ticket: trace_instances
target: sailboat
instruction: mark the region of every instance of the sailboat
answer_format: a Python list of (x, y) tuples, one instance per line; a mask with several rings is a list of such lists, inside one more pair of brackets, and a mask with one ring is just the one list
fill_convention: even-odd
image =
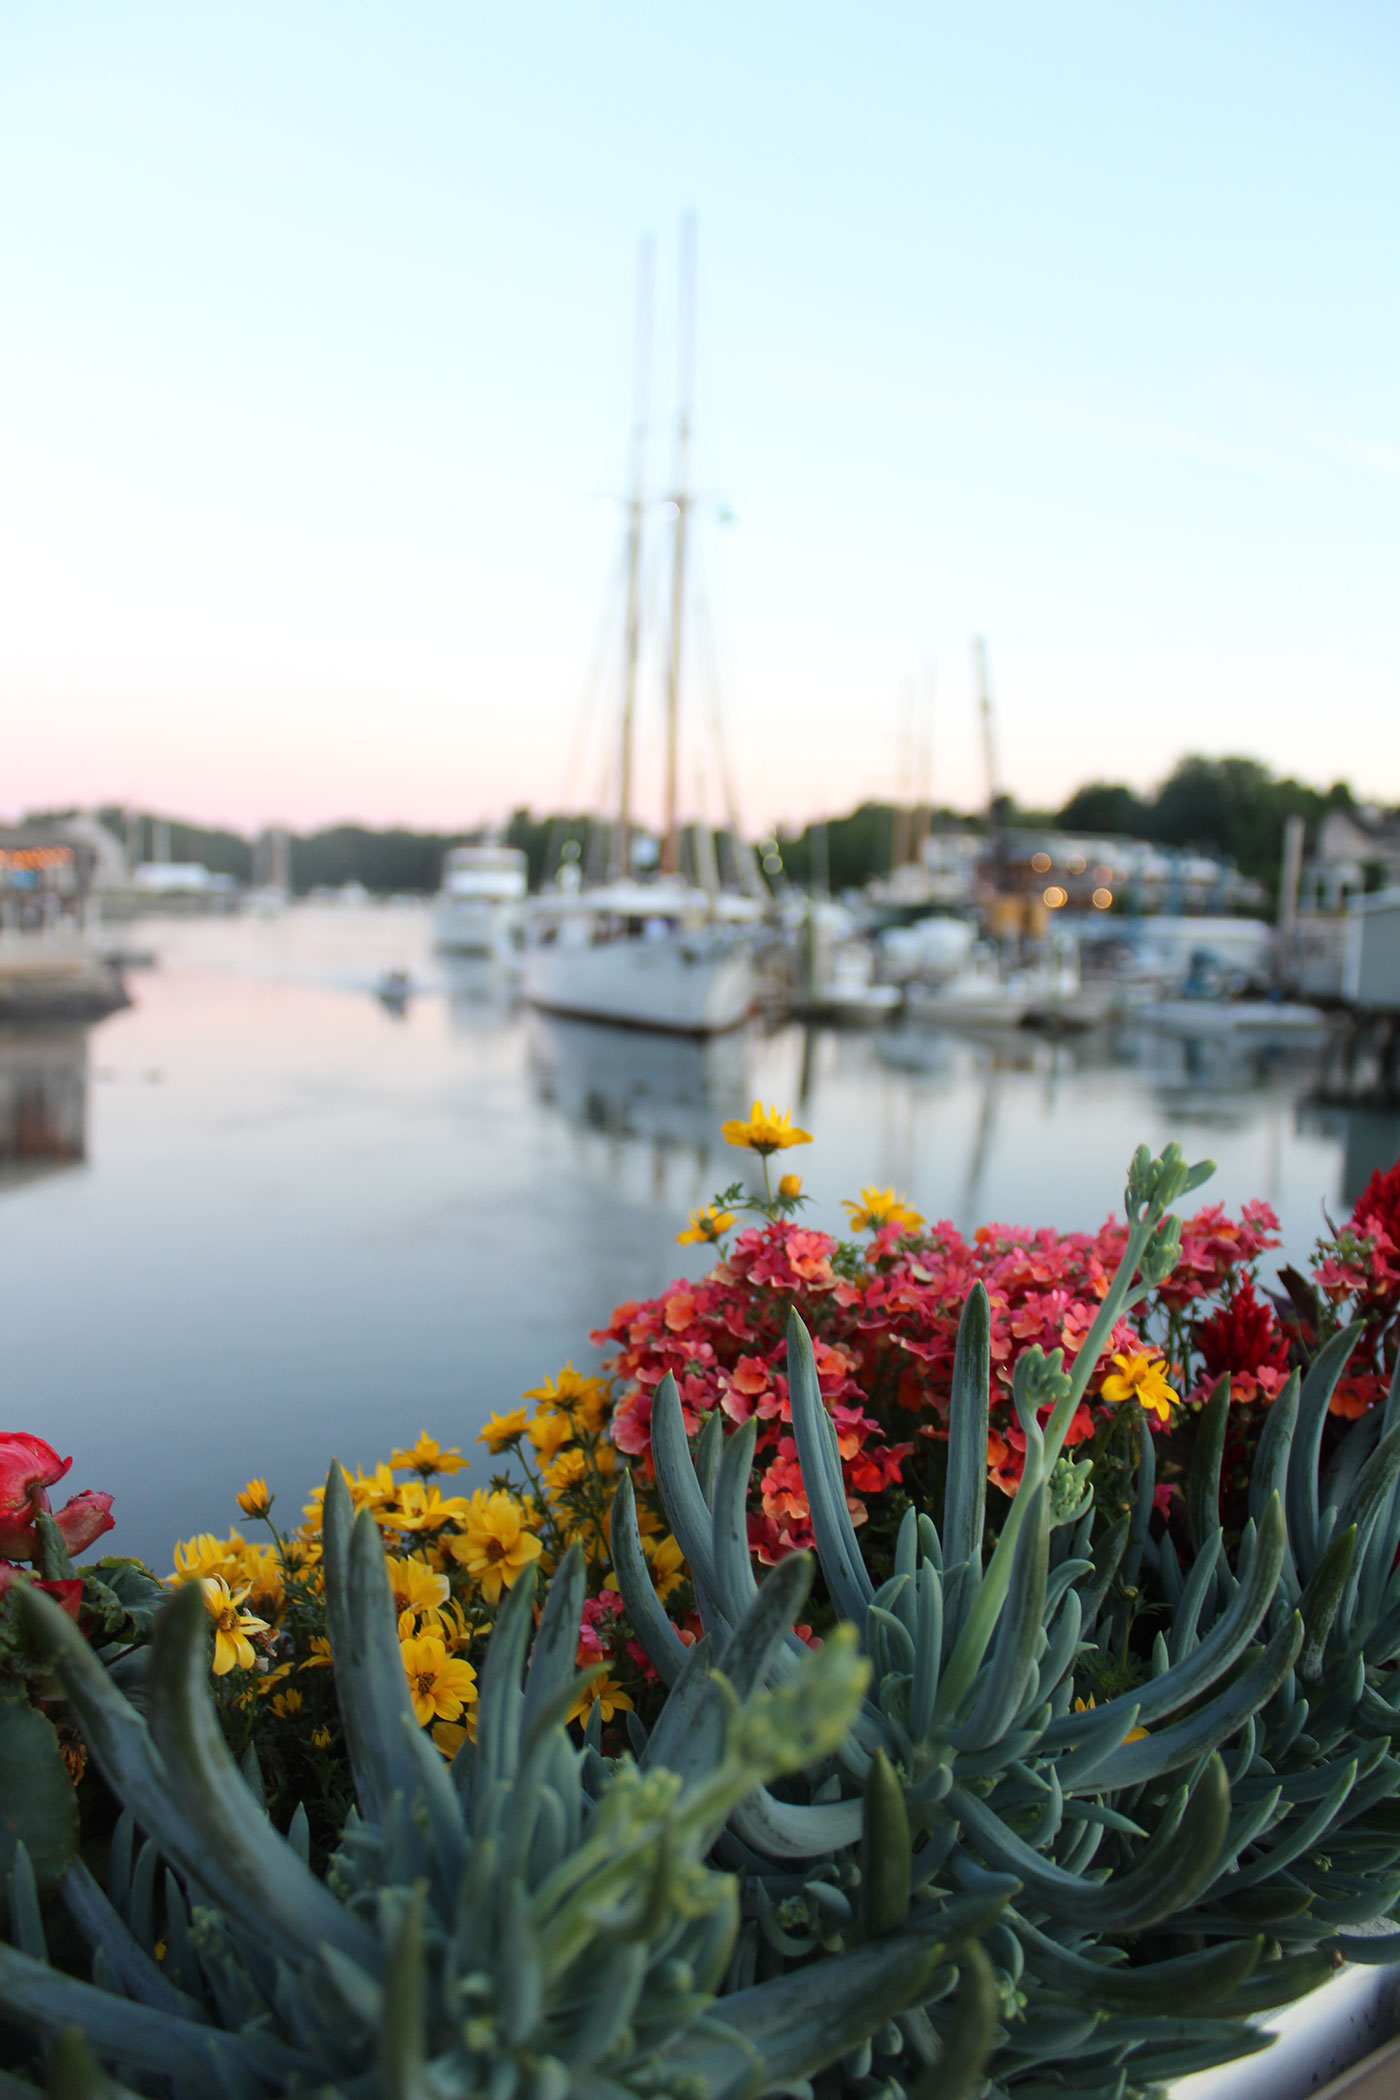
[[(721, 894), (716, 876), (700, 888), (682, 879), (678, 788), (687, 541), (693, 499), (688, 489), (693, 311), (693, 229), (687, 221), (681, 239), (681, 363), (674, 491), (666, 507), (673, 521), (665, 717), (664, 822), (657, 873), (644, 879), (636, 864), (633, 772), (637, 678), (641, 639), (641, 574), (645, 496), (645, 406), (649, 297), (648, 258), (644, 250), (638, 305), (637, 397), (628, 521), (618, 809), (613, 834), (613, 863), (606, 881), (589, 887), (569, 865), (552, 893), (535, 901), (527, 926), (521, 991), (529, 1003), (548, 1012), (622, 1026), (694, 1036), (716, 1035), (741, 1025), (753, 1009), (756, 994), (751, 930), (759, 909), (751, 899)], [(713, 877), (713, 851), (703, 857)]]

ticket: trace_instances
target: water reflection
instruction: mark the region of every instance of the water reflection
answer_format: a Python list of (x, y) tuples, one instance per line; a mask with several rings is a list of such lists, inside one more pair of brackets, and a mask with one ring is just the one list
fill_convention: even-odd
[(88, 1030), (81, 1026), (14, 1024), (0, 1027), (0, 1187), (13, 1188), (60, 1169), (84, 1162), (87, 1156)]
[(740, 1029), (704, 1041), (546, 1015), (530, 1010), (527, 1021), (528, 1058), (537, 1094), (577, 1126), (612, 1136), (694, 1148), (703, 1158), (712, 1151), (719, 1122), (747, 1105), (749, 1036)]
[(1316, 1133), (1340, 1143), (1342, 1150), (1340, 1199), (1343, 1210), (1351, 1210), (1375, 1171), (1388, 1171), (1400, 1157), (1400, 1111), (1361, 1105), (1320, 1105), (1304, 1101), (1298, 1108), (1298, 1126), (1301, 1131)]

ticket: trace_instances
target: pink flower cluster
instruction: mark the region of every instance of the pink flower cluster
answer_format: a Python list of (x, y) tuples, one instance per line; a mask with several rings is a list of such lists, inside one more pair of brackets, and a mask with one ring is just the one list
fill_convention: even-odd
[[(608, 1367), (623, 1383), (611, 1426), (620, 1448), (649, 1462), (651, 1399), (667, 1371), (675, 1376), (690, 1431), (716, 1408), (735, 1423), (759, 1419), (759, 1498), (750, 1522), (754, 1546), (769, 1560), (810, 1542), (809, 1514), (790, 1425), (783, 1328), (794, 1305), (812, 1332), (821, 1389), (836, 1427), (852, 1520), (865, 1522), (871, 1505), (927, 1457), (926, 1444), (945, 1438), (958, 1321), (974, 1281), (986, 1286), (991, 1307), (990, 1478), (1010, 1493), (1020, 1476), (1025, 1442), (1010, 1401), (1017, 1358), (1032, 1345), (1075, 1357), (1093, 1324), (1125, 1242), (1126, 1227), (1112, 1220), (1093, 1235), (987, 1225), (967, 1240), (948, 1222), (913, 1230), (892, 1221), (858, 1249), (840, 1246), (828, 1235), (778, 1218), (741, 1232), (723, 1259), (700, 1282), (678, 1281), (650, 1301), (621, 1305), (593, 1340), (616, 1349)], [(1277, 1220), (1266, 1204), (1252, 1204), (1235, 1220), (1216, 1205), (1185, 1223), (1179, 1268), (1149, 1309), (1163, 1328), (1222, 1298), (1276, 1238)], [(1280, 1357), (1276, 1316), (1247, 1371), (1255, 1392), (1267, 1395)], [(1142, 1318), (1116, 1323), (1110, 1350), (1139, 1351), (1156, 1347)], [(1097, 1372), (1069, 1433), (1073, 1443), (1092, 1435), (1099, 1413)], [(1218, 1365), (1255, 1345), (1239, 1322), (1213, 1344)]]

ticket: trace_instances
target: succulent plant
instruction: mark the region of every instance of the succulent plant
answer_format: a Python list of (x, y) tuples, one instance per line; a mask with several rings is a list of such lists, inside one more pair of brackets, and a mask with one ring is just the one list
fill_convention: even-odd
[[(1228, 1393), (1217, 1393), (1203, 1422), (1187, 1496), (1195, 1555), (1183, 1570), (1167, 1537), (1153, 1539), (1153, 1441), (1142, 1419), (1134, 1509), (1093, 1537), (1092, 1481), (1062, 1458), (1066, 1430), (1119, 1314), (1170, 1271), (1178, 1232), (1166, 1206), (1203, 1178), (1172, 1149), (1158, 1161), (1139, 1153), (1128, 1178), (1129, 1237), (1122, 1263), (1073, 1371), (1033, 1350), (1017, 1363), (1014, 1399), (1026, 1443), (1025, 1474), (990, 1553), (984, 1541), (988, 1374), (987, 1302), (975, 1287), (959, 1329), (943, 1516), (906, 1512), (891, 1577), (876, 1589), (862, 1561), (808, 1335), (794, 1315), (787, 1348), (792, 1420), (822, 1573), (834, 1611), (857, 1628), (874, 1674), (848, 1738), (797, 1781), (757, 1793), (735, 1810), (717, 1855), (743, 1873), (745, 1944), (764, 1972), (840, 1954), (876, 1913), (908, 1930), (934, 1929), (941, 1907), (970, 1892), (1003, 1894), (1008, 1906), (987, 1937), (1004, 2011), (991, 2071), (991, 2092), (1116, 2094), (1261, 2047), (1243, 2018), (1311, 1988), (1342, 1951), (1394, 1959), (1400, 1944), (1378, 1920), (1400, 1889), (1400, 1826), (1389, 1734), (1400, 1734), (1400, 1575), (1400, 1418), (1394, 1393), (1385, 1420), (1352, 1430), (1327, 1481), (1317, 1479), (1320, 1427), (1350, 1344), (1343, 1335), (1277, 1400), (1255, 1472), (1249, 1523), (1229, 1553), (1219, 1527), (1218, 1477)], [(754, 1424), (724, 1440), (713, 1416), (692, 1454), (673, 1382), (655, 1395), (651, 1441), (660, 1490), (720, 1666), (756, 1594), (745, 1521)], [(685, 1655), (648, 1582), (630, 1491), (621, 1488), (611, 1533), (622, 1593), (655, 1669), (680, 1692)], [(1128, 1652), (1133, 1615), (1151, 1602), (1165, 1613), (1139, 1681), (1090, 1711), (1076, 1710), (1075, 1668), (1087, 1654)], [(911, 2069), (898, 2044), (940, 2021), (937, 2003), (902, 2021), (876, 2071), (908, 2084)], [(773, 1681), (798, 1665), (793, 1639), (773, 1657)]]
[[(353, 1520), (344, 1480), (332, 1466), (325, 1504), (325, 1581), (335, 1672), (359, 1806), (324, 1874), (312, 1870), (303, 1813), (280, 1835), (223, 1742), (207, 1682), (207, 1618), (197, 1586), (176, 1593), (157, 1624), (145, 1688), (149, 1722), (131, 1707), (68, 1620), (40, 1595), (22, 1599), (32, 1637), (47, 1647), (104, 1776), (123, 1803), (105, 1888), (78, 1862), (59, 1889), (67, 1920), (91, 1949), (91, 1982), (50, 1963), (44, 1918), (23, 1846), (10, 1876), (11, 1946), (0, 1947), (0, 2009), (50, 2050), (51, 2090), (82, 2100), (128, 2091), (231, 2100), (313, 2091), (327, 2100), (624, 2100), (705, 2100), (793, 2089), (953, 1976), (948, 1957), (1001, 1906), (983, 1895), (950, 1907), (943, 1939), (871, 1922), (864, 1938), (812, 1975), (738, 1973), (736, 1879), (707, 1860), (727, 1821), (753, 1791), (826, 1757), (852, 1726), (869, 1672), (852, 1636), (839, 1636), (769, 1683), (803, 1570), (778, 1569), (726, 1640), (723, 1679), (699, 1645), (641, 1759), (604, 1760), (597, 1736), (575, 1746), (563, 1723), (581, 1684), (574, 1666), (584, 1575), (576, 1552), (559, 1568), (535, 1632), (530, 1577), (516, 1583), (488, 1647), (474, 1745), (465, 1744), (449, 1770), (413, 1722), (381, 1545), (371, 1516)], [(960, 2012), (942, 2054), (948, 2100), (971, 2084), (990, 2036), (987, 1971), (966, 1954)]]

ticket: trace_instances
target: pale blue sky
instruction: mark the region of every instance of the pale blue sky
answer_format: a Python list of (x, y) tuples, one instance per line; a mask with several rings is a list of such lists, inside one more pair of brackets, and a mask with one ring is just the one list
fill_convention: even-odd
[(211, 818), (457, 822), (558, 797), (615, 544), (629, 409), (632, 282), (638, 233), (654, 228), (668, 302), (679, 211), (698, 212), (701, 303), (697, 481), (708, 494), (701, 548), (745, 810), (763, 821), (893, 788), (901, 685), (935, 659), (937, 786), (956, 801), (978, 796), (968, 636), (988, 635), (1008, 785), (1026, 800), (1053, 800), (1090, 773), (1151, 781), (1185, 748), (1254, 750), (1278, 766), (1400, 800), (1400, 412), (1396, 401), (1399, 16), (1392, 4), (837, 6), (363, 4), (363, 0), (6, 1), (0, 9), (0, 700), (8, 726), (3, 806), (126, 795)]

